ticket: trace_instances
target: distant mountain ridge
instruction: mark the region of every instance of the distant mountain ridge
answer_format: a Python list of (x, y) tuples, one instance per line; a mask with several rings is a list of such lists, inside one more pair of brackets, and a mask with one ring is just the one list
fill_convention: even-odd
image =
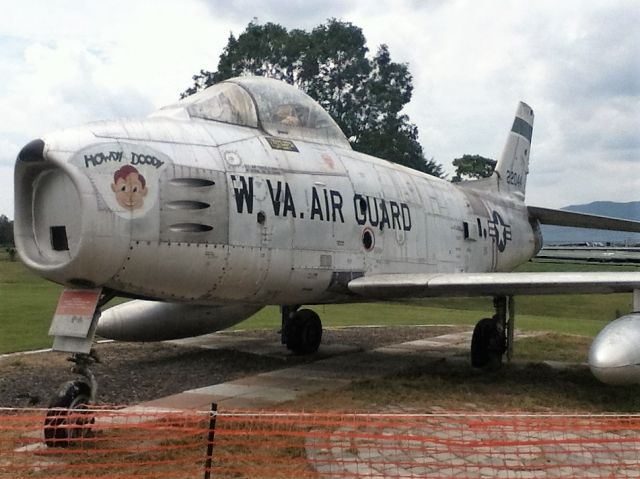
[[(574, 243), (595, 242), (623, 244), (640, 244), (640, 234), (632, 233), (597, 230), (586, 229), (582, 228), (571, 228), (543, 225), (542, 229), (544, 244)], [(640, 221), (640, 201), (622, 203), (607, 201), (596, 201), (591, 203), (578, 205), (572, 205), (561, 208), (564, 210), (596, 215), (601, 216), (606, 216)]]

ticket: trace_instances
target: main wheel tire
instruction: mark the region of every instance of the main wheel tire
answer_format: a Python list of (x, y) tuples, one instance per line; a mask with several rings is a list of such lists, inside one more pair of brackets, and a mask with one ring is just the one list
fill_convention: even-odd
[(286, 344), (287, 348), (296, 354), (301, 355), (311, 354), (317, 351), (321, 342), (322, 336), (322, 326), (320, 318), (314, 311), (307, 309), (303, 309), (296, 312), (288, 326), (290, 329), (287, 333), (287, 340)]
[(473, 332), (471, 344), (471, 366), (477, 368), (499, 369), (502, 363), (502, 357), (505, 350), (504, 343), (504, 339), (498, 330), (498, 326), (496, 320), (492, 318), (484, 318), (477, 323)]
[(64, 384), (54, 398), (50, 402), (44, 424), (44, 432), (45, 442), (48, 447), (69, 447), (76, 440), (91, 434), (91, 426), (96, 420), (87, 413), (79, 413), (79, 411), (86, 410), (91, 397), (90, 385), (81, 380), (75, 380)]

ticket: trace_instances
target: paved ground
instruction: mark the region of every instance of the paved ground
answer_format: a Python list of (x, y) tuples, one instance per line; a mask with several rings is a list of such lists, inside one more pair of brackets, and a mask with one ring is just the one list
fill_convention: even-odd
[(561, 424), (557, 418), (548, 418), (548, 429), (540, 431), (540, 424), (532, 425), (518, 417), (480, 416), (454, 417), (433, 415), (415, 419), (414, 424), (404, 427), (393, 424), (378, 424), (371, 426), (344, 426), (333, 429), (329, 442), (309, 433), (306, 442), (306, 456), (322, 478), (362, 477), (379, 479), (388, 478), (518, 478), (522, 479), (545, 478), (640, 478), (637, 421), (603, 428), (595, 417), (589, 428), (574, 428), (568, 420)]
[[(408, 427), (383, 423), (373, 426), (341, 426), (331, 432), (330, 446), (316, 435), (310, 434), (305, 445), (308, 461), (323, 478), (355, 477), (386, 478), (434, 477), (523, 478), (568, 477), (640, 477), (637, 466), (640, 462), (639, 451), (629, 441), (638, 436), (633, 427), (605, 433), (587, 429), (577, 431), (554, 429), (533, 432), (528, 428), (510, 424), (504, 427), (477, 427), (481, 421), (496, 421), (490, 417), (456, 419), (443, 413), (441, 418), (437, 414), (423, 417)], [(203, 387), (140, 404), (136, 408), (184, 409), (209, 409), (212, 402), (217, 402), (220, 411), (246, 408), (263, 409), (321, 390), (330, 390), (344, 386), (355, 378), (366, 379), (392, 374), (406, 366), (407, 357), (417, 354), (462, 361), (466, 359), (472, 332), (466, 331), (384, 346), (368, 351), (336, 344), (325, 346), (314, 362), (251, 376), (207, 387)], [(265, 340), (211, 335), (178, 343), (212, 349), (229, 348), (266, 355), (283, 355), (280, 343)]]
[[(461, 333), (446, 334), (426, 339), (405, 342), (366, 351), (338, 344), (322, 345), (316, 361), (247, 377), (211, 386), (188, 390), (181, 393), (143, 403), (137, 406), (173, 409), (199, 409), (208, 410), (214, 401), (220, 409), (257, 408), (267, 408), (317, 391), (335, 389), (345, 385), (354, 379), (374, 378), (400, 371), (407, 365), (407, 357), (414, 354), (452, 357), (468, 350), (472, 332), (466, 331)], [(283, 346), (277, 342), (253, 338), (229, 337), (213, 334), (208, 336), (176, 341), (172, 343), (211, 349), (231, 349), (265, 355), (283, 355)]]
[[(397, 478), (422, 477), (490, 477), (533, 478), (560, 477), (639, 477), (640, 450), (636, 446), (637, 428), (630, 422), (597, 435), (588, 428), (557, 430), (552, 427), (533, 433), (531, 429), (514, 427), (489, 429), (478, 427), (479, 422), (493, 419), (479, 416), (469, 423), (470, 417), (460, 422), (452, 416), (433, 414), (422, 417), (410, 426), (383, 423), (372, 426), (347, 425), (334, 427), (330, 432), (330, 445), (310, 435), (305, 442), (306, 457), (322, 478), (346, 477)], [(334, 342), (323, 346), (311, 361), (210, 386), (200, 387), (138, 404), (129, 409), (192, 409), (209, 410), (212, 402), (217, 403), (220, 411), (248, 408), (265, 409), (316, 391), (337, 389), (356, 379), (371, 379), (401, 371), (412, 356), (445, 358), (449, 361), (466, 361), (470, 342), (471, 331), (435, 335), (429, 338), (396, 343), (367, 350)], [(176, 345), (207, 350), (231, 350), (275, 358), (284, 356), (282, 345), (272, 337), (212, 334), (208, 336), (171, 342)]]

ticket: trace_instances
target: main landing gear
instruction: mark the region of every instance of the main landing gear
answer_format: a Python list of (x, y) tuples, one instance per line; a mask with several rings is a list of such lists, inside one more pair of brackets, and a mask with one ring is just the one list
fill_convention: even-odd
[(299, 309), (300, 305), (294, 305), (290, 306), (281, 306), (282, 321), (281, 336), (281, 340), (284, 345), (295, 354), (302, 355), (311, 354), (317, 351), (321, 342), (322, 336), (322, 325), (319, 316), (313, 311), (309, 309)]
[(514, 313), (514, 301), (512, 296), (499, 296), (494, 298), (494, 303), (495, 313), (492, 318), (484, 318), (477, 323), (474, 329), (471, 344), (471, 365), (476, 368), (497, 369), (501, 368), (503, 355), (507, 353), (507, 359), (510, 360), (512, 355), (513, 341)]

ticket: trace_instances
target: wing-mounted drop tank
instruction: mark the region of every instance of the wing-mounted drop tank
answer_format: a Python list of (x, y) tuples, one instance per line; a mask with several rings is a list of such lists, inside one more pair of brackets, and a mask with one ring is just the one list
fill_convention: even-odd
[(591, 346), (589, 354), (589, 365), (592, 372), (600, 381), (609, 384), (635, 384), (640, 383), (640, 312), (636, 312), (621, 317), (610, 323), (598, 333)]
[(209, 333), (228, 328), (244, 320), (263, 307), (259, 305), (243, 304), (233, 304), (206, 306), (189, 304), (167, 303), (151, 301), (134, 300), (108, 309), (102, 313), (95, 333), (103, 338), (126, 341), (158, 341), (191, 337)]

